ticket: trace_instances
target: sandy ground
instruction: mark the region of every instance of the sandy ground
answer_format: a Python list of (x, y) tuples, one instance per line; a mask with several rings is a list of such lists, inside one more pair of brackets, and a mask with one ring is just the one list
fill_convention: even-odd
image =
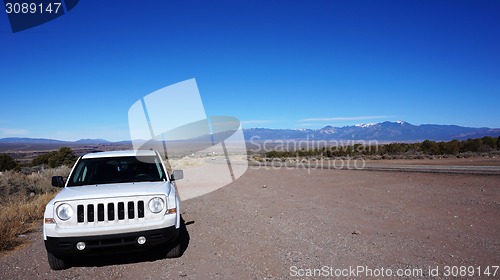
[[(83, 260), (65, 271), (51, 271), (48, 264), (40, 230), (26, 235), (27, 245), (0, 258), (0, 279), (247, 279), (294, 279), (296, 275), (313, 273), (312, 269), (324, 269), (335, 273), (335, 269), (343, 269), (347, 274), (349, 268), (372, 269), (375, 273), (390, 269), (394, 273), (417, 273), (405, 278), (432, 279), (453, 279), (444, 275), (447, 266), (474, 266), (474, 274), (460, 279), (474, 279), (488, 267), (491, 273), (500, 262), (500, 175), (445, 174), (343, 170), (285, 169), (273, 170), (251, 167), (239, 180), (211, 193), (184, 201), (182, 215), (186, 225), (183, 232), (183, 255), (176, 259), (166, 259), (151, 254), (117, 255)], [(386, 277), (366, 277), (366, 272), (339, 278), (346, 279), (381, 279)], [(499, 279), (500, 271), (495, 275), (483, 279)], [(439, 273), (432, 278), (428, 267)]]

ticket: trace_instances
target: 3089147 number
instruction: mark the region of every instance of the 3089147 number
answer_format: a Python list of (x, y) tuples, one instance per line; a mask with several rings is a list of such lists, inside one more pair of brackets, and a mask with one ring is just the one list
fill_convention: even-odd
[(484, 267), (478, 266), (444, 266), (444, 271), (443, 276), (448, 277), (477, 277), (481, 276), (484, 277), (496, 277), (498, 274), (499, 266), (482, 266)]
[(61, 2), (46, 3), (14, 3), (7, 2), (5, 5), (7, 15), (12, 13), (17, 14), (25, 14), (46, 13), (57, 13), (63, 10), (60, 10)]

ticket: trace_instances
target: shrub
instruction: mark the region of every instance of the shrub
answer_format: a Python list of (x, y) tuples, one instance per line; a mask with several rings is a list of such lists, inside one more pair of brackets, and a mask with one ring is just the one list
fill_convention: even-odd
[(27, 232), (33, 228), (33, 227), (41, 222), (43, 215), (45, 205), (54, 197), (55, 193), (47, 193), (49, 194), (39, 195), (29, 199), (12, 202), (2, 205), (2, 211), (0, 211), (0, 251), (13, 248), (21, 243), (19, 240), (18, 236)]
[(69, 147), (61, 147), (58, 151), (54, 151), (35, 157), (32, 161), (32, 165), (36, 166), (37, 165), (47, 165), (53, 168), (57, 167), (62, 165), (71, 166), (76, 162), (77, 157)]
[(478, 152), (482, 146), (482, 142), (481, 139), (468, 139), (464, 142), (462, 151), (465, 152)]
[(441, 154), (440, 148), (438, 144), (434, 141), (426, 140), (422, 142), (421, 146), (421, 150), (425, 153), (430, 155), (434, 155)]
[(2, 171), (15, 169), (19, 167), (18, 166), (17, 162), (8, 155), (4, 154), (0, 154), (0, 172)]
[(497, 145), (497, 139), (494, 138), (489, 136), (484, 136), (486, 137), (481, 138), (481, 141), (484, 146), (485, 146), (484, 149), (487, 150), (495, 150)]
[(34, 172), (30, 174), (24, 174), (20, 172), (12, 171), (5, 171), (0, 176), (0, 251), (12, 248), (20, 244), (18, 236), (29, 231), (36, 225), (40, 223), (43, 217), (44, 207), (54, 196), (56, 192), (60, 190), (51, 186), (51, 177), (55, 175), (67, 176), (70, 171), (70, 167), (62, 166), (54, 169), (43, 169), (38, 172)]
[(32, 193), (37, 194), (41, 194), (53, 192), (56, 189), (51, 186), (51, 177), (56, 175), (67, 176), (71, 168), (64, 166), (52, 169), (43, 169), (37, 172), (34, 172), (30, 174), (25, 174), (14, 171), (5, 171), (0, 177), (0, 204), (1, 206), (4, 202), (23, 199)]
[(456, 140), (451, 140), (453, 141), (445, 142), (440, 142), (440, 147), (444, 154), (450, 154), (457, 155), (460, 151), (462, 148), (462, 144), (460, 141)]

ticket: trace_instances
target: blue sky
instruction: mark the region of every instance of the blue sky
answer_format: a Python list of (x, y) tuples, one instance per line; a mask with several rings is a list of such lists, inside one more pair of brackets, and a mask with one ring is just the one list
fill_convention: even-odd
[(500, 1), (490, 1), (141, 1), (130, 4), (126, 2), (85, 0), (63, 16), (47, 23), (18, 33), (11, 32), (5, 11), (0, 11), (0, 92), (2, 97), (0, 115), (0, 137), (38, 137), (71, 140), (83, 138), (104, 138), (112, 141), (129, 139), (127, 113), (130, 106), (142, 97), (158, 89), (191, 78), (196, 78), (207, 115), (227, 115), (239, 118), (245, 127), (291, 128), (318, 128), (328, 125), (339, 126), (386, 121), (404, 120), (414, 124), (435, 123), (479, 127), (500, 127), (498, 112), (500, 100)]

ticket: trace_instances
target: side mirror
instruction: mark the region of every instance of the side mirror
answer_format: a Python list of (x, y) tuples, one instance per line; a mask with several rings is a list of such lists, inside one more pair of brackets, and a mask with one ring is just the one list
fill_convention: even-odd
[(173, 181), (183, 179), (183, 170), (173, 170), (172, 175), (171, 173), (170, 180)]
[(52, 186), (57, 187), (64, 187), (65, 183), (62, 176), (53, 176), (52, 179)]

